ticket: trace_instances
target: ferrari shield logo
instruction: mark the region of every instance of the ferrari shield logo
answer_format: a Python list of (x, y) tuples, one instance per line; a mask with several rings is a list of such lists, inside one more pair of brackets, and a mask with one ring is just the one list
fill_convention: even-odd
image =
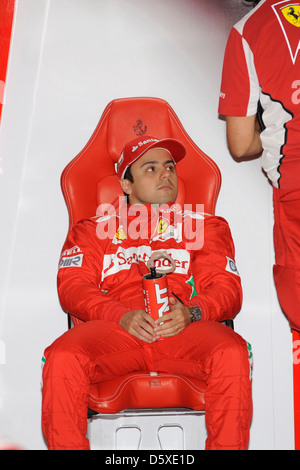
[(298, 5), (289, 5), (281, 10), (282, 13), (286, 20), (293, 25), (297, 27), (300, 27), (300, 6)]
[(300, 28), (300, 2), (294, 2), (285, 0), (272, 4), (272, 8), (277, 18), (282, 30), (293, 64), (295, 64), (300, 48), (300, 31), (295, 28)]
[(121, 226), (117, 232), (116, 231), (115, 237), (119, 240), (125, 240), (126, 238), (125, 232), (124, 231), (122, 227)]
[(158, 233), (161, 234), (165, 232), (168, 227), (169, 224), (168, 224), (166, 220), (162, 219), (160, 219), (158, 225)]

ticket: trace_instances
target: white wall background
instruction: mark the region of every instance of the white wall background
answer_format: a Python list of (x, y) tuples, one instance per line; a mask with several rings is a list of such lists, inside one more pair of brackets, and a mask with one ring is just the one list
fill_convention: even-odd
[(44, 349), (67, 328), (67, 322), (58, 302), (56, 291), (56, 272), (59, 253), (67, 232), (68, 218), (60, 187), (60, 175), (64, 167), (84, 146), (94, 129), (104, 108), (112, 99), (130, 96), (157, 96), (168, 101), (197, 145), (217, 162), (223, 175), (223, 183), (216, 212), (229, 220), (236, 246), (236, 257), (244, 288), (244, 305), (235, 323), (236, 330), (252, 343), (255, 363), (253, 385), (254, 414), (251, 432), (250, 449), (293, 449), (292, 340), (288, 325), (278, 305), (272, 278), (273, 251), (272, 238), (272, 210), (271, 189), (260, 169), (260, 161), (237, 163), (232, 160), (226, 146), (224, 122), (218, 119), (217, 108), (224, 48), (231, 25), (249, 10), (237, 0), (17, 0), (7, 81), (6, 95), (0, 131), (0, 217), (1, 221), (0, 240), (1, 253), (0, 282), (0, 433), (28, 449), (46, 449), (40, 427), (41, 394), (40, 389), (41, 370), (40, 361)]

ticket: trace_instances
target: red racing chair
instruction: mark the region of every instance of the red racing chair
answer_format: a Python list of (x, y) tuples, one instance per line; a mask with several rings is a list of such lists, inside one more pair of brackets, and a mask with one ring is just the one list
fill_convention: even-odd
[[(80, 220), (96, 215), (100, 203), (114, 203), (122, 193), (115, 171), (115, 165), (125, 143), (139, 135), (145, 134), (160, 138), (171, 137), (178, 139), (185, 145), (187, 152), (185, 158), (176, 165), (179, 178), (179, 192), (177, 201), (182, 204), (204, 204), (205, 213), (214, 213), (221, 182), (221, 174), (216, 164), (198, 148), (187, 134), (175, 113), (166, 101), (156, 98), (125, 98), (113, 100), (105, 109), (95, 130), (85, 147), (67, 166), (62, 173), (61, 185), (69, 215), (69, 229)], [(205, 410), (205, 383), (197, 379), (178, 375), (149, 371), (149, 373), (134, 373), (90, 386), (89, 409), (91, 413), (117, 413), (124, 409), (166, 408), (175, 407)], [(81, 321), (76, 318), (71, 317), (75, 326)]]

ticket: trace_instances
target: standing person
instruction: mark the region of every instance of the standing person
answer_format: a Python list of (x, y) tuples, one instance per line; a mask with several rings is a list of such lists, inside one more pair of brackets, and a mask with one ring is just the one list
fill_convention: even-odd
[(275, 264), (273, 271), (278, 297), (292, 329), (300, 331), (300, 148), (300, 56), (299, 51), (300, 29), (300, 2), (263, 0), (232, 28), (225, 52), (219, 106), (219, 113), (226, 116), (228, 147), (235, 158), (262, 154), (262, 166), (273, 187), (274, 215), (274, 234)]
[[(247, 342), (231, 329), (219, 322), (235, 316), (240, 310), (242, 298), (241, 281), (234, 262), (234, 246), (227, 222), (219, 217), (184, 211), (175, 202), (178, 189), (176, 164), (185, 154), (185, 148), (179, 141), (172, 139), (159, 140), (144, 135), (127, 144), (119, 160), (118, 171), (121, 186), (128, 199), (128, 205), (116, 213), (79, 222), (71, 231), (63, 248), (58, 275), (58, 291), (62, 307), (82, 322), (65, 333), (45, 350), (45, 364), (43, 370), (43, 390), (42, 427), (49, 449), (89, 449), (89, 443), (86, 437), (89, 384), (136, 371), (161, 371), (199, 377), (207, 383), (206, 404), (207, 449), (223, 449), (240, 450), (247, 449), (252, 411), (251, 382), (251, 367)], [(170, 295), (171, 312), (164, 315), (164, 323), (155, 320), (145, 311), (142, 289), (142, 276), (147, 270), (147, 259), (161, 250), (167, 250), (175, 262), (176, 270), (168, 275), (169, 292), (180, 298), (181, 302)], [(186, 229), (195, 217), (203, 222), (204, 240), (198, 244)], [(136, 218), (137, 211), (143, 215)]]

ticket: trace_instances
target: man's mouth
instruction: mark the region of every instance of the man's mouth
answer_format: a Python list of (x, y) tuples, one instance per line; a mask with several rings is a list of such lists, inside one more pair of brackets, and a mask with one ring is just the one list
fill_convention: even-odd
[(157, 189), (162, 190), (171, 190), (172, 188), (172, 186), (167, 184), (165, 184), (161, 186)]

